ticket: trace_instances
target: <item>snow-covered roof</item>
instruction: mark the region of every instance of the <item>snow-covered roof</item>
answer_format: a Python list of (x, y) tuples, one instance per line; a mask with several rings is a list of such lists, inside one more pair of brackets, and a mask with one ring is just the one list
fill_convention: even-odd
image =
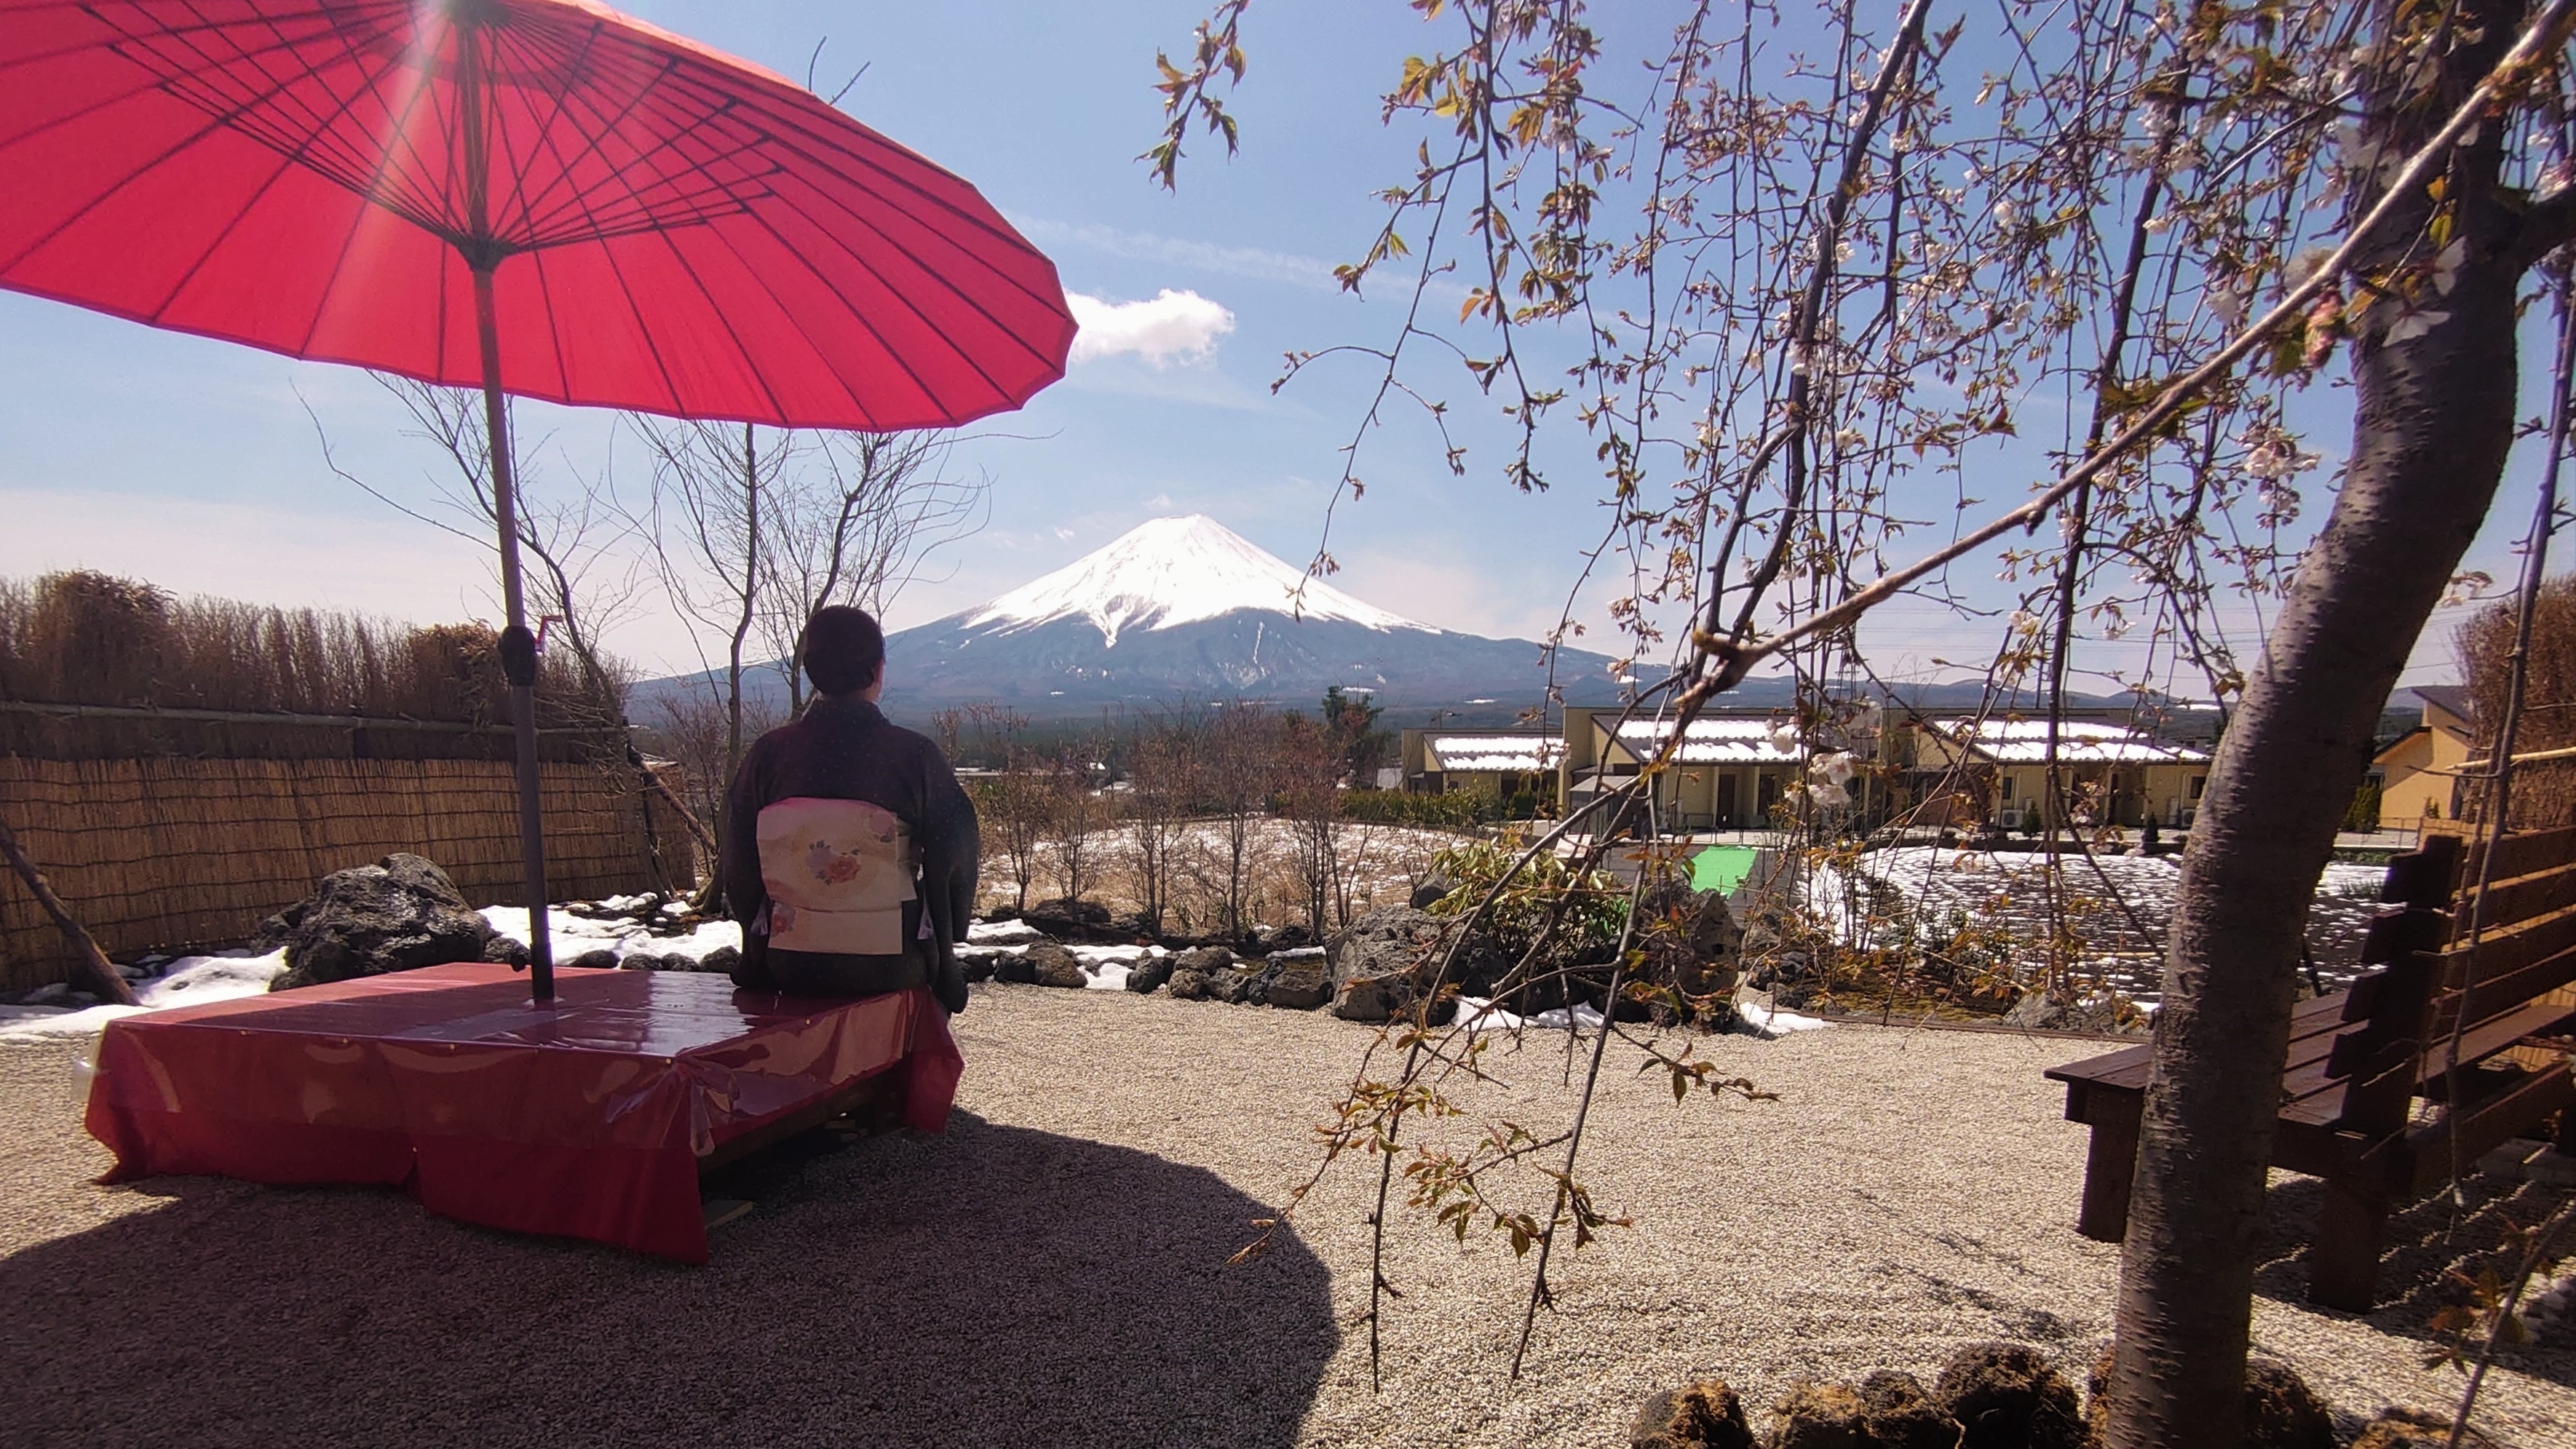
[(1066, 619), (1088, 619), (1112, 647), (1127, 628), (1161, 629), (1253, 609), (1313, 619), (1347, 621), (1375, 630), (1442, 631), (1367, 604), (1295, 568), (1203, 515), (1151, 520), (1070, 565), (990, 601), (964, 618), (967, 628), (999, 623), (1012, 630)]
[[(1794, 735), (1783, 730), (1780, 723), (1766, 718), (1701, 718), (1689, 724), (1674, 758), (1681, 764), (1768, 764), (1797, 763), (1802, 757)], [(1672, 735), (1671, 722), (1633, 719), (1618, 726), (1619, 744), (1642, 760), (1655, 755)]]
[(1449, 772), (1504, 772), (1529, 773), (1554, 769), (1564, 756), (1565, 746), (1561, 738), (1533, 735), (1459, 734), (1426, 736), (1424, 743), (1434, 768)]
[[(2120, 724), (2067, 719), (2058, 723), (2057, 759), (2067, 763), (2168, 764), (2207, 764), (2210, 758), (2205, 752), (2157, 741), (2145, 733)], [(2049, 720), (1945, 719), (1930, 721), (1930, 729), (1949, 740), (1964, 744), (1972, 753), (1996, 764), (2044, 763), (2049, 757)]]

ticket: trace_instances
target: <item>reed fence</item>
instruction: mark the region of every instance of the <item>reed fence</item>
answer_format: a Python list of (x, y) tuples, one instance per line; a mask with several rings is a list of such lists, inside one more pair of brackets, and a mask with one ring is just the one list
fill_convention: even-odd
[[(416, 852), (440, 864), (475, 906), (515, 902), (521, 891), (513, 771), (507, 760), (411, 758), (50, 758), (0, 754), (0, 808), (55, 889), (110, 954), (230, 944), (247, 938), (261, 919), (309, 893), (320, 876), (398, 851)], [(542, 767), (550, 895), (558, 900), (692, 886), (697, 870), (686, 826), (623, 760), (548, 763)], [(71, 948), (16, 879), (0, 871), (0, 990), (24, 989), (71, 976)]]

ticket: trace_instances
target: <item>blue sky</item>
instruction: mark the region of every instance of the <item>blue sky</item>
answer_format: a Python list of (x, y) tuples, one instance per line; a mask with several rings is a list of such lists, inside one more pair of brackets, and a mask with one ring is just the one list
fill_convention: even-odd
[[(1389, 306), (1341, 295), (1328, 269), (1363, 248), (1383, 214), (1371, 193), (1410, 168), (1409, 141), (1379, 128), (1377, 94), (1422, 27), (1394, 0), (1302, 0), (1254, 8), (1251, 80), (1237, 101), (1245, 146), (1233, 162), (1201, 142), (1176, 198), (1151, 185), (1136, 157), (1157, 135), (1154, 51), (1183, 48), (1204, 4), (910, 4), (636, 0), (640, 16), (802, 79), (817, 40), (828, 39), (815, 78), (827, 95), (864, 62), (843, 108), (969, 178), (1056, 260), (1068, 290), (1104, 305), (1148, 303), (1091, 330), (1166, 353), (1085, 354), (1069, 378), (1020, 413), (985, 423), (956, 460), (993, 478), (991, 524), (904, 595), (889, 622), (921, 623), (1020, 584), (1161, 513), (1206, 512), (1293, 562), (1312, 554), (1339, 456), (1365, 403), (1358, 367), (1311, 374), (1277, 397), (1268, 390), (1283, 352), (1382, 336)], [(439, 460), (402, 436), (404, 419), (363, 375), (170, 334), (0, 292), (0, 573), (85, 565), (146, 577), (181, 591), (348, 608), (420, 621), (493, 614), (487, 555), (371, 500), (325, 468), (308, 405), (346, 465), (398, 497), (428, 504)], [(1382, 606), (1449, 628), (1527, 637), (1552, 625), (1597, 513), (1579, 470), (1546, 496), (1511, 492), (1486, 460), (1452, 479), (1422, 428), (1405, 421), (1372, 447), (1369, 495), (1336, 523), (1337, 585)], [(609, 467), (641, 484), (641, 452), (598, 413), (526, 406), (521, 445), (543, 439), (536, 486)], [(1991, 637), (1916, 607), (1874, 626), (1873, 650), (1891, 665), (1984, 653)], [(621, 625), (611, 643), (646, 667), (696, 667), (684, 630), (665, 611), (646, 606)], [(2528, 511), (2529, 468), (2517, 467), (2474, 562), (2509, 577), (2505, 545)], [(2440, 647), (2421, 652), (2411, 683), (2446, 677)]]

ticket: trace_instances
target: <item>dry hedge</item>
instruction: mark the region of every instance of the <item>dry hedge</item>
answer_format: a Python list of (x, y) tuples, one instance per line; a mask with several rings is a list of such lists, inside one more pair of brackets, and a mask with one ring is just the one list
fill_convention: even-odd
[[(332, 611), (267, 607), (216, 598), (181, 598), (148, 583), (85, 570), (0, 582), (0, 706), (0, 745), (0, 752), (52, 758), (148, 757), (173, 754), (240, 758), (306, 755), (507, 758), (494, 741), (456, 734), (348, 744), (315, 742), (309, 728), (184, 719), (84, 718), (73, 728), (57, 713), (23, 708), (34, 705), (291, 714), (498, 728), (509, 719), (494, 630), (480, 622), (414, 627)], [(622, 718), (623, 680), (594, 675), (567, 651), (552, 651), (540, 661), (539, 724), (547, 730), (606, 730)]]

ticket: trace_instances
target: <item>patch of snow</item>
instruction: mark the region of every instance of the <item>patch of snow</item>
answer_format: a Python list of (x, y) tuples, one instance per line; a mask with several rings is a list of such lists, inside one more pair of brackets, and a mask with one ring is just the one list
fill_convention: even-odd
[[(741, 948), (741, 928), (732, 921), (704, 922), (686, 936), (656, 936), (642, 922), (631, 919), (594, 920), (576, 916), (559, 906), (549, 907), (548, 922), (555, 960), (561, 964), (594, 949), (608, 949), (622, 957), (633, 954), (680, 955), (699, 960), (720, 947)], [(523, 907), (491, 906), (480, 912), (500, 935), (525, 945), (528, 933), (528, 911)]]
[(1124, 991), (1132, 969), (1130, 965), (1116, 962), (1105, 962), (1096, 966), (1085, 965), (1085, 990)]
[(1602, 1013), (1587, 1005), (1576, 1005), (1571, 1010), (1555, 1009), (1524, 1017), (1496, 1005), (1492, 1000), (1461, 995), (1458, 1000), (1458, 1023), (1471, 1033), (1535, 1028), (1547, 1030), (1594, 1029), (1606, 1024)]
[(1101, 631), (1109, 647), (1128, 629), (1163, 629), (1247, 610), (1293, 613), (1303, 618), (1352, 622), (1373, 630), (1441, 631), (1372, 606), (1309, 576), (1203, 515), (1151, 520), (1074, 563), (990, 601), (964, 618), (965, 628), (999, 624), (1008, 632), (1065, 619), (1085, 619)]
[(678, 955), (700, 960), (715, 950), (728, 947), (740, 951), (742, 944), (742, 930), (737, 923), (728, 920), (702, 923), (686, 936), (647, 937), (637, 940), (631, 939), (619, 948), (621, 957), (631, 954)]
[(969, 922), (967, 940), (977, 945), (996, 946), (1024, 944), (1046, 939), (1043, 933), (1019, 920)]
[(264, 994), (285, 967), (283, 948), (263, 955), (238, 954), (181, 957), (169, 962), (168, 974), (137, 986), (138, 1007), (104, 1004), (76, 1010), (50, 1007), (0, 1007), (0, 1042), (72, 1040), (92, 1035), (112, 1019), (180, 1006), (198, 1005)]
[(1113, 945), (1087, 945), (1076, 944), (1063, 947), (1087, 968), (1111, 963), (1128, 964), (1166, 954), (1165, 949), (1158, 946)]
[(1750, 1034), (1768, 1038), (1776, 1038), (1789, 1033), (1826, 1028), (1830, 1023), (1820, 1019), (1801, 1015), (1752, 1002), (1740, 1002), (1737, 1007), (1739, 1019), (1750, 1029)]

